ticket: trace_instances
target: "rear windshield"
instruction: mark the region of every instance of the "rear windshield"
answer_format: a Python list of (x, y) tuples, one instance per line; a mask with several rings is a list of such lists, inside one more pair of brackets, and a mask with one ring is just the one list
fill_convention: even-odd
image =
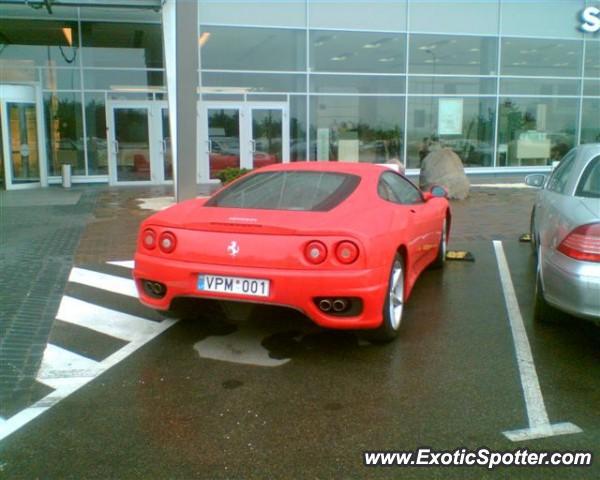
[(305, 171), (280, 171), (253, 174), (223, 190), (210, 199), (204, 206), (217, 207), (283, 210), (306, 211), (327, 211), (337, 206), (349, 196), (356, 188), (360, 181), (360, 176), (340, 173)]
[(583, 173), (575, 194), (576, 196), (581, 197), (600, 198), (600, 156), (597, 156), (588, 164)]

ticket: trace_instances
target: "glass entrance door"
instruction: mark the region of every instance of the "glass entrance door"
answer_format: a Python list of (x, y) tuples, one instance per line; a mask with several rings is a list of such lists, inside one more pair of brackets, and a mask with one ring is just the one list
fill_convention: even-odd
[(284, 112), (283, 108), (255, 107), (251, 107), (251, 138), (250, 142), (252, 159), (252, 168), (257, 168), (275, 163), (282, 163), (284, 156), (284, 133), (283, 126)]
[(109, 105), (110, 180), (111, 184), (159, 184), (171, 182), (173, 178), (172, 154), (169, 125), (169, 115), (166, 102), (148, 101), (121, 101)]
[(149, 108), (145, 106), (115, 107), (113, 109), (114, 129), (114, 137), (111, 141), (112, 153), (114, 157), (113, 167), (114, 165), (113, 175), (116, 183), (126, 183), (151, 182), (151, 164), (149, 134)]
[(227, 168), (240, 168), (253, 169), (271, 164), (289, 161), (289, 129), (287, 103), (224, 103), (206, 102), (203, 106), (200, 130), (201, 134), (199, 177), (201, 181), (216, 181), (220, 172)]
[(5, 183), (7, 189), (24, 188), (41, 185), (41, 167), (40, 146), (41, 140), (38, 133), (39, 121), (34, 87), (26, 86), (0, 86), (0, 130), (2, 137), (1, 145)]
[(207, 123), (208, 137), (204, 143), (204, 157), (208, 157), (209, 173), (209, 179), (217, 179), (220, 172), (228, 168), (241, 168), (240, 143), (241, 143), (240, 132), (240, 128), (241, 112), (239, 107), (212, 107), (207, 109)]
[(161, 162), (163, 166), (164, 176), (164, 180), (169, 181), (173, 181), (173, 166), (172, 147), (172, 143), (170, 134), (169, 115), (167, 107), (161, 107), (161, 146), (160, 150), (161, 154)]

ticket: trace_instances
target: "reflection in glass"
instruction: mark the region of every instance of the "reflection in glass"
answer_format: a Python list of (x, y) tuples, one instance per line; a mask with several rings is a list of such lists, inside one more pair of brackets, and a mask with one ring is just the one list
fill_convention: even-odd
[(93, 67), (158, 68), (163, 68), (162, 30), (159, 24), (105, 22), (81, 22), (84, 66)]
[(424, 94), (428, 95), (435, 94), (465, 94), (496, 95), (496, 78), (458, 77), (409, 76), (409, 93), (414, 94)]
[(209, 154), (210, 176), (211, 179), (217, 178), (218, 173), (227, 168), (240, 168), (240, 138), (239, 125), (240, 113), (238, 108), (210, 108), (208, 111), (208, 131), (209, 137), (206, 148)]
[(151, 177), (151, 170), (149, 146), (148, 117), (148, 110), (144, 108), (114, 108), (115, 137), (116, 143), (114, 147), (116, 155), (117, 181), (149, 181)]
[(596, 99), (583, 99), (582, 110), (581, 135), (581, 143), (600, 143), (600, 98)]
[(85, 89), (92, 90), (126, 90), (130, 87), (163, 87), (165, 84), (164, 75), (164, 71), (160, 70), (126, 70), (87, 69), (83, 69), (83, 80)]
[(312, 71), (327, 72), (385, 73), (405, 73), (405, 67), (406, 34), (397, 33), (327, 31), (315, 30), (310, 32), (310, 66)]
[(409, 73), (431, 74), (433, 75), (440, 74), (495, 75), (497, 70), (497, 39), (492, 37), (420, 34), (411, 35)]
[(529, 38), (502, 38), (501, 74), (506, 75), (578, 77), (581, 75), (582, 57), (582, 42), (575, 40), (553, 40)]
[(44, 94), (44, 106), (48, 163), (48, 175), (62, 175), (62, 165), (67, 164), (71, 165), (71, 171), (73, 175), (85, 175), (85, 157), (83, 139), (83, 126), (81, 106), (81, 97), (79, 93), (67, 92), (54, 92)]
[(397, 97), (318, 96), (311, 98), (311, 132), (310, 159), (315, 160), (336, 160), (350, 162), (384, 163), (402, 161), (402, 148), (404, 99)]
[(552, 161), (561, 159), (575, 144), (575, 136), (577, 121), (578, 99), (526, 98), (503, 98), (500, 102), (498, 133), (498, 166), (550, 165)]
[(8, 137), (11, 158), (10, 162), (12, 173), (12, 184), (40, 182), (40, 171), (38, 151), (38, 142), (36, 112), (35, 104), (31, 103), (14, 103), (7, 103), (8, 117), (9, 124)]
[(404, 76), (346, 75), (332, 75), (314, 74), (310, 76), (310, 91), (313, 93), (369, 93), (384, 94), (388, 93), (397, 94), (404, 93), (405, 89), (406, 81)]
[(600, 39), (595, 40), (586, 41), (585, 59), (584, 76), (591, 79), (600, 79)]
[(44, 68), (42, 71), (43, 87), (44, 89), (53, 90), (75, 90), (80, 88), (80, 70), (77, 68), (62, 68), (58, 69), (54, 68)]
[(161, 150), (164, 172), (164, 180), (173, 180), (173, 168), (172, 145), (170, 133), (169, 116), (168, 108), (161, 108), (162, 132), (162, 137)]
[(201, 26), (201, 33), (206, 39), (201, 51), (201, 63), (202, 69), (228, 70), (263, 70), (304, 71), (306, 67), (306, 34), (305, 30), (239, 27)]
[(202, 72), (202, 91), (208, 93), (224, 93), (277, 92), (304, 92), (306, 89), (306, 76), (303, 74), (286, 74), (238, 73), (216, 72)]
[(500, 93), (505, 95), (516, 94), (537, 96), (538, 95), (559, 95), (572, 96), (579, 95), (580, 91), (580, 80), (570, 79), (537, 79), (534, 81), (526, 78), (522, 79), (516, 78), (503, 78), (500, 82)]
[(451, 97), (445, 98), (409, 97), (408, 112), (408, 129), (407, 148), (408, 168), (419, 168), (423, 159), (432, 151), (446, 147), (450, 148), (459, 156), (466, 167), (493, 166), (493, 147), (495, 116), (495, 98), (469, 98)]
[(306, 144), (307, 121), (306, 100), (306, 96), (291, 96), (289, 101), (290, 115), (290, 161), (304, 161), (308, 159)]
[(262, 109), (254, 108), (252, 111), (252, 146), (253, 168), (257, 168), (275, 163), (281, 163), (283, 156), (283, 138), (282, 123), (283, 113), (281, 109)]
[(593, 96), (600, 97), (600, 78), (596, 79), (584, 79), (584, 96)]
[(88, 166), (88, 175), (104, 175), (108, 174), (108, 148), (106, 134), (106, 125), (105, 98), (103, 94), (86, 93), (84, 97), (85, 101), (85, 109), (87, 140)]
[(60, 67), (77, 66), (79, 62), (78, 48), (79, 42), (77, 22), (71, 21), (4, 19), (0, 19), (0, 38), (1, 42), (0, 59), (8, 61), (8, 66), (14, 61), (21, 62), (20, 67), (27, 66), (22, 64), (24, 60), (30, 65), (53, 67)]

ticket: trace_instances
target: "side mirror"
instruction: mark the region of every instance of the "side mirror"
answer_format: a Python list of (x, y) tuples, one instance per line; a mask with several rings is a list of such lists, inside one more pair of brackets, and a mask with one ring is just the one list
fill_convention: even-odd
[(433, 185), (430, 189), (430, 194), (434, 197), (443, 198), (447, 198), (448, 196), (447, 190), (442, 186), (440, 185)]
[(542, 174), (532, 174), (525, 177), (525, 184), (531, 187), (540, 188), (544, 186), (546, 179), (546, 175)]

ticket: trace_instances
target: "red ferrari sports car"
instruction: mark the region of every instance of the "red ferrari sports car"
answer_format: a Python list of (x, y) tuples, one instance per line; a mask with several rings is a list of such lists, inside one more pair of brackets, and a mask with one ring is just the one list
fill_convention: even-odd
[(186, 201), (151, 216), (141, 225), (135, 260), (134, 276), (141, 301), (152, 308), (168, 312), (177, 298), (206, 298), (270, 304), (295, 308), (323, 327), (343, 329), (371, 329), (373, 338), (387, 341), (395, 337), (401, 322), (403, 307), (420, 273), (430, 265), (443, 266), (452, 214), (443, 188), (435, 187), (429, 192), (422, 192), (405, 177), (386, 167), (370, 164), (331, 162), (304, 162), (273, 165), (256, 170), (226, 186), (209, 198)]

